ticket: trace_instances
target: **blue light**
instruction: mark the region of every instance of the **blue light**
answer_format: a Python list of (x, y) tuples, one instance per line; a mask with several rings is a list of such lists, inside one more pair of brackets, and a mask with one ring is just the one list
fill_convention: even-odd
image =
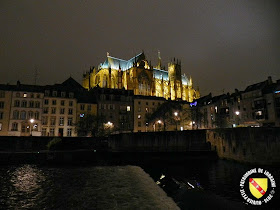
[(85, 114), (80, 114), (80, 118), (83, 118)]
[(275, 91), (276, 94), (280, 93), (280, 91)]
[(197, 101), (196, 101), (192, 103), (190, 103), (191, 108), (193, 106), (197, 106)]

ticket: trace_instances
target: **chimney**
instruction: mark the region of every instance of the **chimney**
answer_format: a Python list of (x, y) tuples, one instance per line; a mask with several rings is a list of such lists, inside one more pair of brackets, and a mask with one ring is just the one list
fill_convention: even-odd
[(20, 85), (20, 81), (18, 79), (17, 83), (17, 87), (21, 86)]

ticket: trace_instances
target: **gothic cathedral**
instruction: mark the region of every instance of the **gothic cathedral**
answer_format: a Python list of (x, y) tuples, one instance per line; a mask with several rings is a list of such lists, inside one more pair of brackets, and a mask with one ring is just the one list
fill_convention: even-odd
[(191, 78), (188, 79), (186, 76), (181, 74), (181, 62), (174, 58), (168, 65), (168, 71), (161, 68), (160, 52), (158, 56), (158, 64), (156, 67), (152, 67), (151, 63), (147, 61), (143, 52), (128, 60), (124, 60), (110, 56), (108, 53), (105, 62), (100, 64), (97, 68), (92, 67), (89, 72), (86, 72), (83, 76), (83, 87), (89, 89), (98, 86), (104, 88), (108, 88), (134, 90), (134, 95), (139, 95), (163, 97), (167, 99), (176, 100), (182, 100), (190, 102), (200, 97), (199, 90), (195, 90), (193, 87), (193, 83)]

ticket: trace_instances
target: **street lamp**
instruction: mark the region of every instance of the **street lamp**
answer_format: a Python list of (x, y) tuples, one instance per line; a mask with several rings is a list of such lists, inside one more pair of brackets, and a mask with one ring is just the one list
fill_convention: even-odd
[(237, 127), (239, 124), (239, 117), (240, 113), (241, 112), (237, 111), (234, 113), (236, 114), (237, 122)]
[(176, 127), (176, 132), (178, 130), (177, 127), (177, 122), (178, 118), (177, 120), (178, 112), (174, 112), (175, 119)]
[(163, 121), (159, 120), (156, 122), (159, 124), (158, 127), (159, 132), (160, 130), (160, 126), (162, 123), (162, 122)]
[(32, 134), (33, 124), (35, 120), (34, 119), (30, 119), (30, 124), (31, 122), (30, 129), (30, 136), (32, 136)]

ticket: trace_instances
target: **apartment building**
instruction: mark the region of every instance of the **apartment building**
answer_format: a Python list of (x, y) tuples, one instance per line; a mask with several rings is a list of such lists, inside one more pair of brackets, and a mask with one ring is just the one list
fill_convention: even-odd
[(10, 112), (11, 108), (12, 92), (8, 86), (6, 85), (0, 85), (0, 136), (4, 136), (8, 135), (9, 125)]
[(158, 130), (162, 130), (163, 126), (161, 122), (159, 121), (158, 123), (154, 124), (147, 123), (146, 116), (147, 114), (155, 112), (158, 107), (166, 101), (165, 98), (160, 97), (148, 96), (144, 96), (136, 95), (138, 96), (134, 96), (134, 127), (133, 131), (136, 132), (145, 132)]
[(96, 87), (90, 90), (90, 97), (95, 99), (97, 104), (97, 110), (98, 116), (102, 118), (106, 126), (113, 130), (115, 133), (124, 132), (133, 132), (133, 91), (131, 90), (120, 89), (116, 89), (102, 88)]
[(240, 127), (245, 127), (252, 126), (250, 127), (271, 126), (280, 126), (280, 80), (278, 80), (274, 83), (270, 77), (265, 81), (247, 86), (244, 91), (238, 91), (237, 88), (233, 94), (224, 94), (214, 97), (210, 94), (197, 100), (197, 107), (192, 108), (201, 113), (201, 119), (198, 128), (207, 128)]

